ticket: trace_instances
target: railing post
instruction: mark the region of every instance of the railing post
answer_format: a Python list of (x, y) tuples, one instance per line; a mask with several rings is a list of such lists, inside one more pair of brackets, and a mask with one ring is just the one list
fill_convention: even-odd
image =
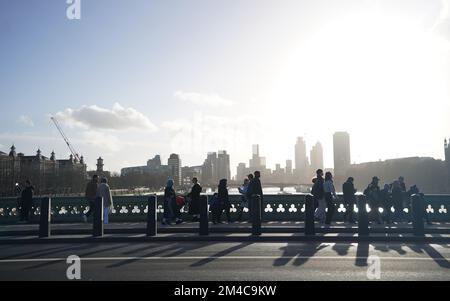
[(253, 195), (251, 199), (252, 204), (251, 205), (252, 226), (252, 235), (254, 235), (258, 236), (262, 234), (261, 227), (261, 196), (259, 195)]
[(93, 236), (96, 237), (102, 237), (104, 233), (103, 216), (104, 207), (103, 206), (103, 198), (99, 197), (95, 199), (94, 213), (93, 224)]
[(361, 236), (368, 236), (369, 234), (369, 226), (368, 213), (366, 207), (367, 203), (366, 196), (361, 194), (358, 198), (358, 235)]
[(152, 237), (157, 235), (157, 197), (155, 194), (154, 196), (150, 196), (148, 199), (148, 203), (147, 224), (147, 236), (152, 236)]
[(424, 223), (424, 212), (423, 199), (421, 195), (419, 194), (415, 194), (411, 196), (411, 202), (413, 229), (413, 234), (416, 236), (424, 236), (425, 234)]
[(201, 197), (200, 195), (200, 214), (199, 231), (199, 235), (204, 236), (210, 235), (209, 234), (209, 223), (208, 204), (208, 198), (206, 195), (202, 195)]
[(40, 238), (50, 237), (51, 233), (51, 198), (47, 197), (41, 199), (40, 214), (39, 235)]
[(314, 200), (314, 196), (310, 194), (309, 194), (305, 196), (305, 235), (315, 235), (314, 210), (315, 212)]

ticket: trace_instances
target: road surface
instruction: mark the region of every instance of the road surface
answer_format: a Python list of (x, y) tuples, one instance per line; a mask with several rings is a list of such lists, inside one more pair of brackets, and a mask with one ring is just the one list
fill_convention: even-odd
[(378, 256), (380, 260), (380, 280), (450, 280), (450, 245), (382, 243), (370, 244), (318, 243), (202, 243), (133, 243), (103, 244), (99, 243), (40, 245), (3, 245), (0, 250), (0, 281), (9, 280), (67, 280), (66, 271), (69, 266), (66, 262), (67, 256), (74, 255), (81, 257), (81, 280), (121, 280), (167, 281), (200, 280), (236, 281), (249, 280), (255, 281), (290, 280), (368, 280), (367, 273), (369, 256)]

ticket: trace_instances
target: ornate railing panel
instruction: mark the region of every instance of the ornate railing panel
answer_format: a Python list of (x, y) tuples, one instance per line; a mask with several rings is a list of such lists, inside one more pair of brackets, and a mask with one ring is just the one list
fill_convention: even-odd
[[(264, 196), (262, 207), (264, 221), (304, 221), (305, 199), (305, 195), (297, 194), (299, 195), (268, 195)], [(142, 222), (146, 221), (147, 208), (147, 196), (116, 196), (114, 199), (114, 209), (111, 214), (110, 218), (110, 222)], [(52, 199), (52, 222), (56, 223), (69, 222), (82, 222), (82, 213), (86, 213), (90, 206), (85, 199), (80, 197), (57, 197)], [(449, 210), (450, 202), (450, 195), (426, 195), (424, 209), (430, 220), (437, 222), (450, 222), (450, 214)], [(19, 218), (19, 212), (16, 199), (12, 198), (2, 198), (0, 201), (0, 224), (13, 224), (18, 222)], [(241, 200), (239, 195), (230, 195), (232, 219), (236, 220)], [(333, 220), (337, 221), (341, 221), (345, 212), (345, 207), (343, 202), (340, 198), (336, 205), (336, 210)], [(40, 214), (40, 199), (35, 199), (33, 209), (33, 221), (37, 221)], [(163, 203), (162, 196), (158, 196), (158, 219), (162, 219), (163, 209)], [(182, 208), (182, 214), (186, 221), (190, 219), (187, 213), (187, 208)], [(248, 210), (244, 209), (242, 216), (242, 220), (248, 219)], [(407, 217), (410, 213), (410, 209), (405, 206), (404, 213)], [(353, 209), (357, 212), (357, 206)]]

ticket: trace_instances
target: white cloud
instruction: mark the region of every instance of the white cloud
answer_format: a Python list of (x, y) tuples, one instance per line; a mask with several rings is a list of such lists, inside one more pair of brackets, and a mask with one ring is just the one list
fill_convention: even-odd
[(89, 145), (97, 148), (101, 150), (107, 151), (112, 153), (120, 151), (124, 145), (119, 138), (113, 135), (98, 131), (86, 131), (82, 133), (81, 139), (77, 139), (78, 143)]
[(21, 115), (18, 120), (18, 122), (26, 126), (30, 127), (34, 127), (34, 123), (32, 119), (29, 116), (25, 115)]
[(204, 94), (193, 92), (188, 92), (178, 91), (173, 94), (177, 99), (194, 104), (200, 106), (212, 106), (216, 107), (225, 106), (229, 106), (233, 105), (233, 101), (222, 97), (217, 94)]
[(143, 130), (153, 132), (157, 130), (157, 127), (145, 115), (133, 108), (124, 108), (119, 103), (115, 103), (111, 109), (102, 108), (96, 105), (84, 106), (78, 109), (73, 109), (69, 108), (62, 112), (55, 113), (55, 117), (59, 120), (69, 125), (88, 129), (119, 130)]

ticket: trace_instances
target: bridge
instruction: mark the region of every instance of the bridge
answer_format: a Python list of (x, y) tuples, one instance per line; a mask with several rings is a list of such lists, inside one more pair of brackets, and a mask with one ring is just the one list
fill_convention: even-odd
[[(422, 198), (412, 198), (412, 206), (404, 207), (404, 213), (413, 222), (388, 225), (378, 225), (369, 221), (368, 214), (373, 209), (368, 206), (364, 196), (360, 196), (354, 210), (358, 218), (358, 225), (349, 225), (341, 222), (345, 209), (341, 199), (337, 203), (334, 222), (329, 228), (314, 222), (311, 214), (314, 208), (308, 195), (266, 195), (262, 203), (258, 198), (252, 200), (254, 208), (260, 207), (261, 215), (250, 216), (248, 210), (244, 211), (243, 221), (231, 224), (213, 225), (208, 222), (207, 194), (202, 197), (202, 217), (200, 223), (192, 222), (184, 209), (182, 213), (186, 223), (171, 227), (158, 225), (163, 213), (161, 196), (138, 196), (116, 197), (109, 225), (103, 225), (98, 214), (91, 223), (80, 223), (80, 214), (89, 208), (84, 198), (70, 197), (36, 199), (32, 224), (16, 225), (18, 214), (15, 199), (0, 199), (0, 280), (66, 280), (67, 256), (76, 255), (81, 258), (83, 269), (83, 279), (102, 280), (282, 280), (367, 280), (367, 270), (374, 255), (382, 262), (382, 280), (450, 280), (450, 221), (448, 209), (450, 202), (450, 195), (426, 195)], [(240, 199), (240, 195), (232, 195), (232, 218), (236, 220)], [(433, 225), (424, 224), (425, 215)]]

